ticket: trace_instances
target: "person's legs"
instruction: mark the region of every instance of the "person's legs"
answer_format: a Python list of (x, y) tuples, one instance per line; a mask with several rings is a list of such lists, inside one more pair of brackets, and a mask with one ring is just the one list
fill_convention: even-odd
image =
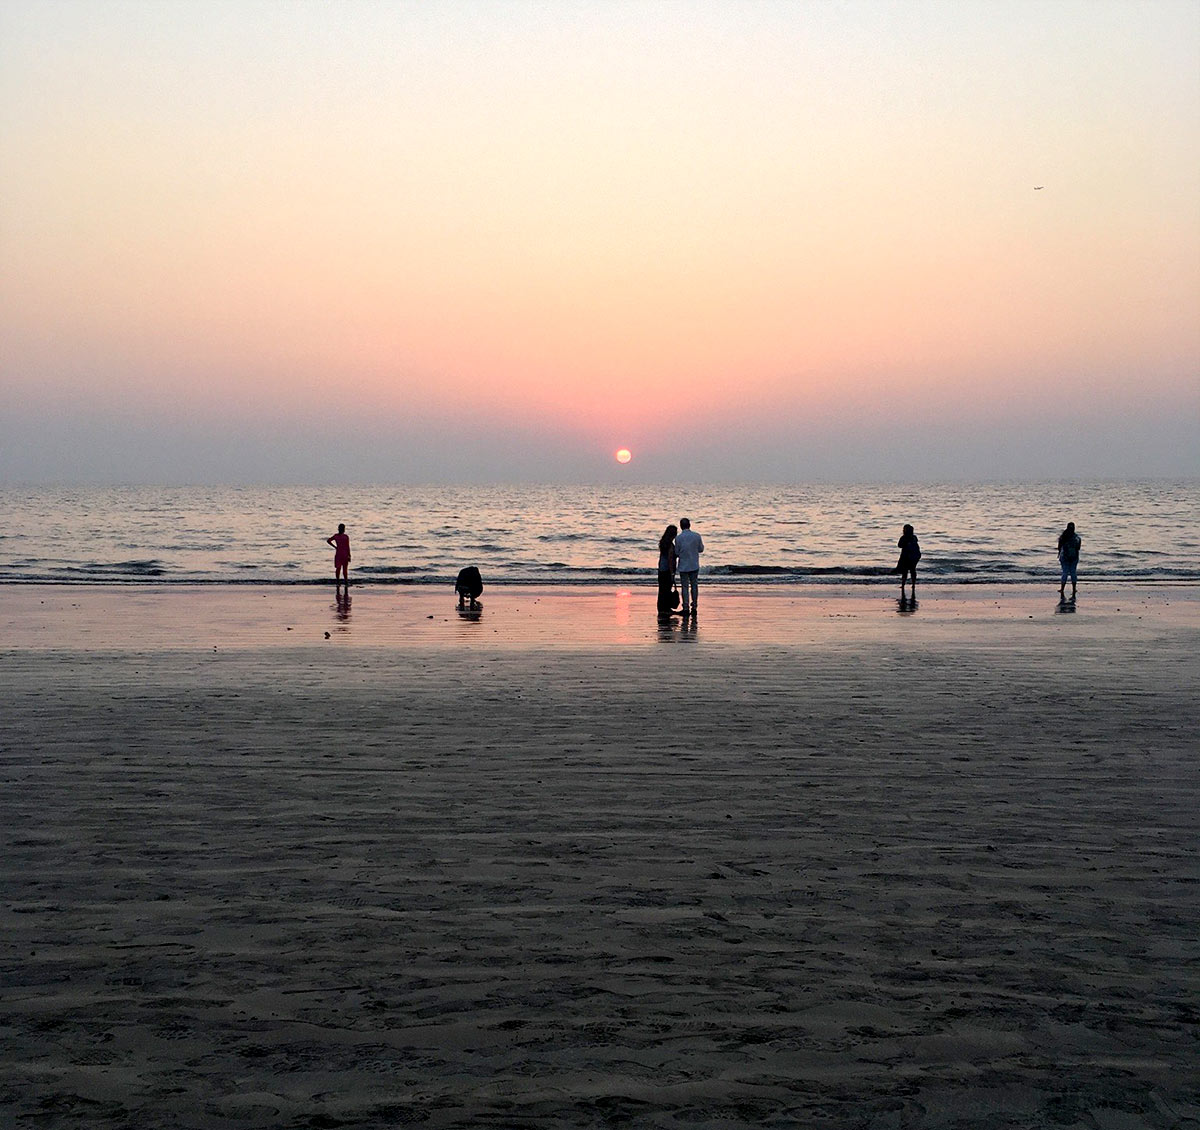
[(695, 608), (698, 588), (697, 581), (698, 571), (688, 571), (679, 573), (682, 598), (683, 613), (686, 615)]
[(658, 586), (657, 611), (659, 616), (669, 616), (673, 610), (671, 595), (673, 576), (672, 572), (660, 571), (658, 575)]

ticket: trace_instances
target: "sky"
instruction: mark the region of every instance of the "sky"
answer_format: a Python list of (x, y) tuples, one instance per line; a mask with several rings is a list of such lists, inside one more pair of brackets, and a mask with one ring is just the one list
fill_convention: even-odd
[(1200, 475), (1200, 6), (1191, 0), (972, 0), (579, 2), (218, 0), (7, 0), (0, 8), (0, 481), (14, 483), (962, 480)]

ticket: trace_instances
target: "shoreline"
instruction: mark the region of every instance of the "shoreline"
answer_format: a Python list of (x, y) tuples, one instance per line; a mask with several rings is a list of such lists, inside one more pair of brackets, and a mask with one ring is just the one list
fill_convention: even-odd
[(0, 585), (0, 650), (78, 649), (111, 651), (278, 647), (452, 648), (463, 645), (502, 648), (626, 647), (675, 640), (742, 648), (769, 645), (832, 646), (872, 641), (908, 645), (1000, 629), (1021, 639), (1042, 635), (1047, 628), (1072, 632), (1076, 639), (1102, 639), (1106, 633), (1146, 635), (1158, 630), (1200, 628), (1200, 586), (1170, 584), (1082, 587), (1074, 602), (1060, 600), (1056, 586), (1010, 585), (992, 589), (976, 585), (918, 587), (916, 603), (900, 601), (897, 586), (823, 586), (804, 589), (701, 583), (697, 621), (657, 621), (654, 586), (493, 585), (485, 589), (478, 616), (460, 616), (451, 590), (438, 586), (350, 586), (348, 601), (335, 590), (301, 586), (69, 585), (35, 588)]
[[(0, 580), (0, 587), (57, 588), (235, 588), (335, 588), (335, 582), (327, 577), (296, 579), (236, 577), (167, 577), (151, 574), (133, 577), (98, 576), (91, 578), (8, 577)], [(842, 587), (875, 589), (899, 585), (895, 570), (881, 568), (877, 573), (834, 569), (803, 574), (747, 571), (701, 574), (701, 585), (742, 589), (780, 589), (800, 592)], [(563, 588), (654, 587), (657, 583), (655, 574), (644, 572), (565, 579), (555, 578), (491, 578), (485, 583), (488, 589), (543, 588), (553, 590)], [(1042, 576), (999, 577), (928, 573), (920, 575), (921, 586), (975, 588), (1041, 587), (1058, 581), (1058, 572), (1049, 570)], [(1094, 574), (1079, 583), (1091, 586), (1200, 587), (1200, 576)], [(455, 577), (354, 577), (351, 588), (452, 589)]]

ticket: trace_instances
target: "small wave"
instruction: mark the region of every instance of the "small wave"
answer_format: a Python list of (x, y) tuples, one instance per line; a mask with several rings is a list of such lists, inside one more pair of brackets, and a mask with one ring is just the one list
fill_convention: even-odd
[(654, 547), (658, 544), (655, 536), (627, 535), (615, 534), (601, 537), (593, 536), (577, 531), (538, 534), (533, 540), (545, 544), (589, 542), (593, 544), (609, 546), (631, 546)]
[(860, 566), (844, 565), (822, 566), (781, 566), (738, 564), (732, 564), (701, 569), (703, 575), (718, 577), (794, 577), (798, 578), (811, 577), (861, 577), (884, 576), (892, 572), (889, 566)]
[(92, 562), (79, 565), (66, 565), (58, 567), (56, 571), (70, 574), (87, 576), (92, 575), (104, 577), (122, 576), (143, 577), (161, 577), (170, 572), (164, 563), (156, 559), (149, 560), (132, 560), (120, 562)]
[[(239, 576), (228, 573), (193, 575), (121, 574), (103, 570), (89, 575), (75, 569), (33, 574), (12, 574), (0, 568), (0, 584), (147, 587), (227, 586), (232, 587), (330, 587), (335, 583), (331, 576), (286, 577), (280, 576)], [(707, 576), (714, 586), (738, 588), (818, 588), (834, 586), (878, 586), (894, 584), (896, 574), (886, 569), (874, 572), (858, 570), (729, 574), (714, 571)], [(656, 571), (602, 567), (586, 571), (549, 572), (544, 567), (526, 571), (484, 574), (485, 583), (491, 587), (522, 586), (568, 586), (657, 585)], [(1057, 582), (1058, 570), (1000, 576), (993, 574), (921, 574), (921, 583), (933, 586), (1008, 587)], [(1200, 586), (1200, 570), (1150, 570), (1137, 573), (1099, 572), (1081, 576), (1081, 584), (1148, 586), (1165, 585)], [(366, 576), (362, 570), (354, 574), (352, 584), (361, 587), (386, 586), (413, 587), (453, 586), (455, 575), (430, 572)]]
[(372, 566), (368, 565), (359, 567), (355, 570), (356, 574), (363, 574), (384, 576), (405, 575), (412, 575), (422, 571), (421, 566)]
[(994, 559), (974, 557), (965, 557), (927, 556), (922, 558), (918, 568), (922, 571), (943, 574), (1014, 573), (1039, 568), (1035, 565), (1022, 565), (1007, 559)]
[(757, 565), (727, 565), (725, 566), (715, 566), (705, 570), (708, 575), (719, 576), (725, 575), (734, 576), (742, 575), (749, 576), (779, 576), (799, 574), (803, 570), (792, 567)]

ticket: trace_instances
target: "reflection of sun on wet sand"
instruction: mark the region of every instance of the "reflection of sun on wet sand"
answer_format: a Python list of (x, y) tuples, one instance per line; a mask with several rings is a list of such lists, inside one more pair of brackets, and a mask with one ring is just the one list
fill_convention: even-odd
[(652, 588), (620, 592), (493, 591), (479, 623), (461, 625), (446, 595), (357, 588), (344, 633), (326, 592), (0, 590), (3, 766), (3, 1014), (8, 1052), (0, 1099), (19, 1124), (51, 1119), (72, 1125), (672, 1125), (1179, 1126), (1199, 1117), (1191, 1073), (1197, 970), (1195, 690), (1200, 623), (1196, 589), (1147, 589), (1080, 597), (1074, 616), (1057, 615), (1057, 592), (945, 593), (924, 588), (916, 611), (899, 610), (893, 590), (796, 598), (709, 589), (694, 634), (659, 632)]

